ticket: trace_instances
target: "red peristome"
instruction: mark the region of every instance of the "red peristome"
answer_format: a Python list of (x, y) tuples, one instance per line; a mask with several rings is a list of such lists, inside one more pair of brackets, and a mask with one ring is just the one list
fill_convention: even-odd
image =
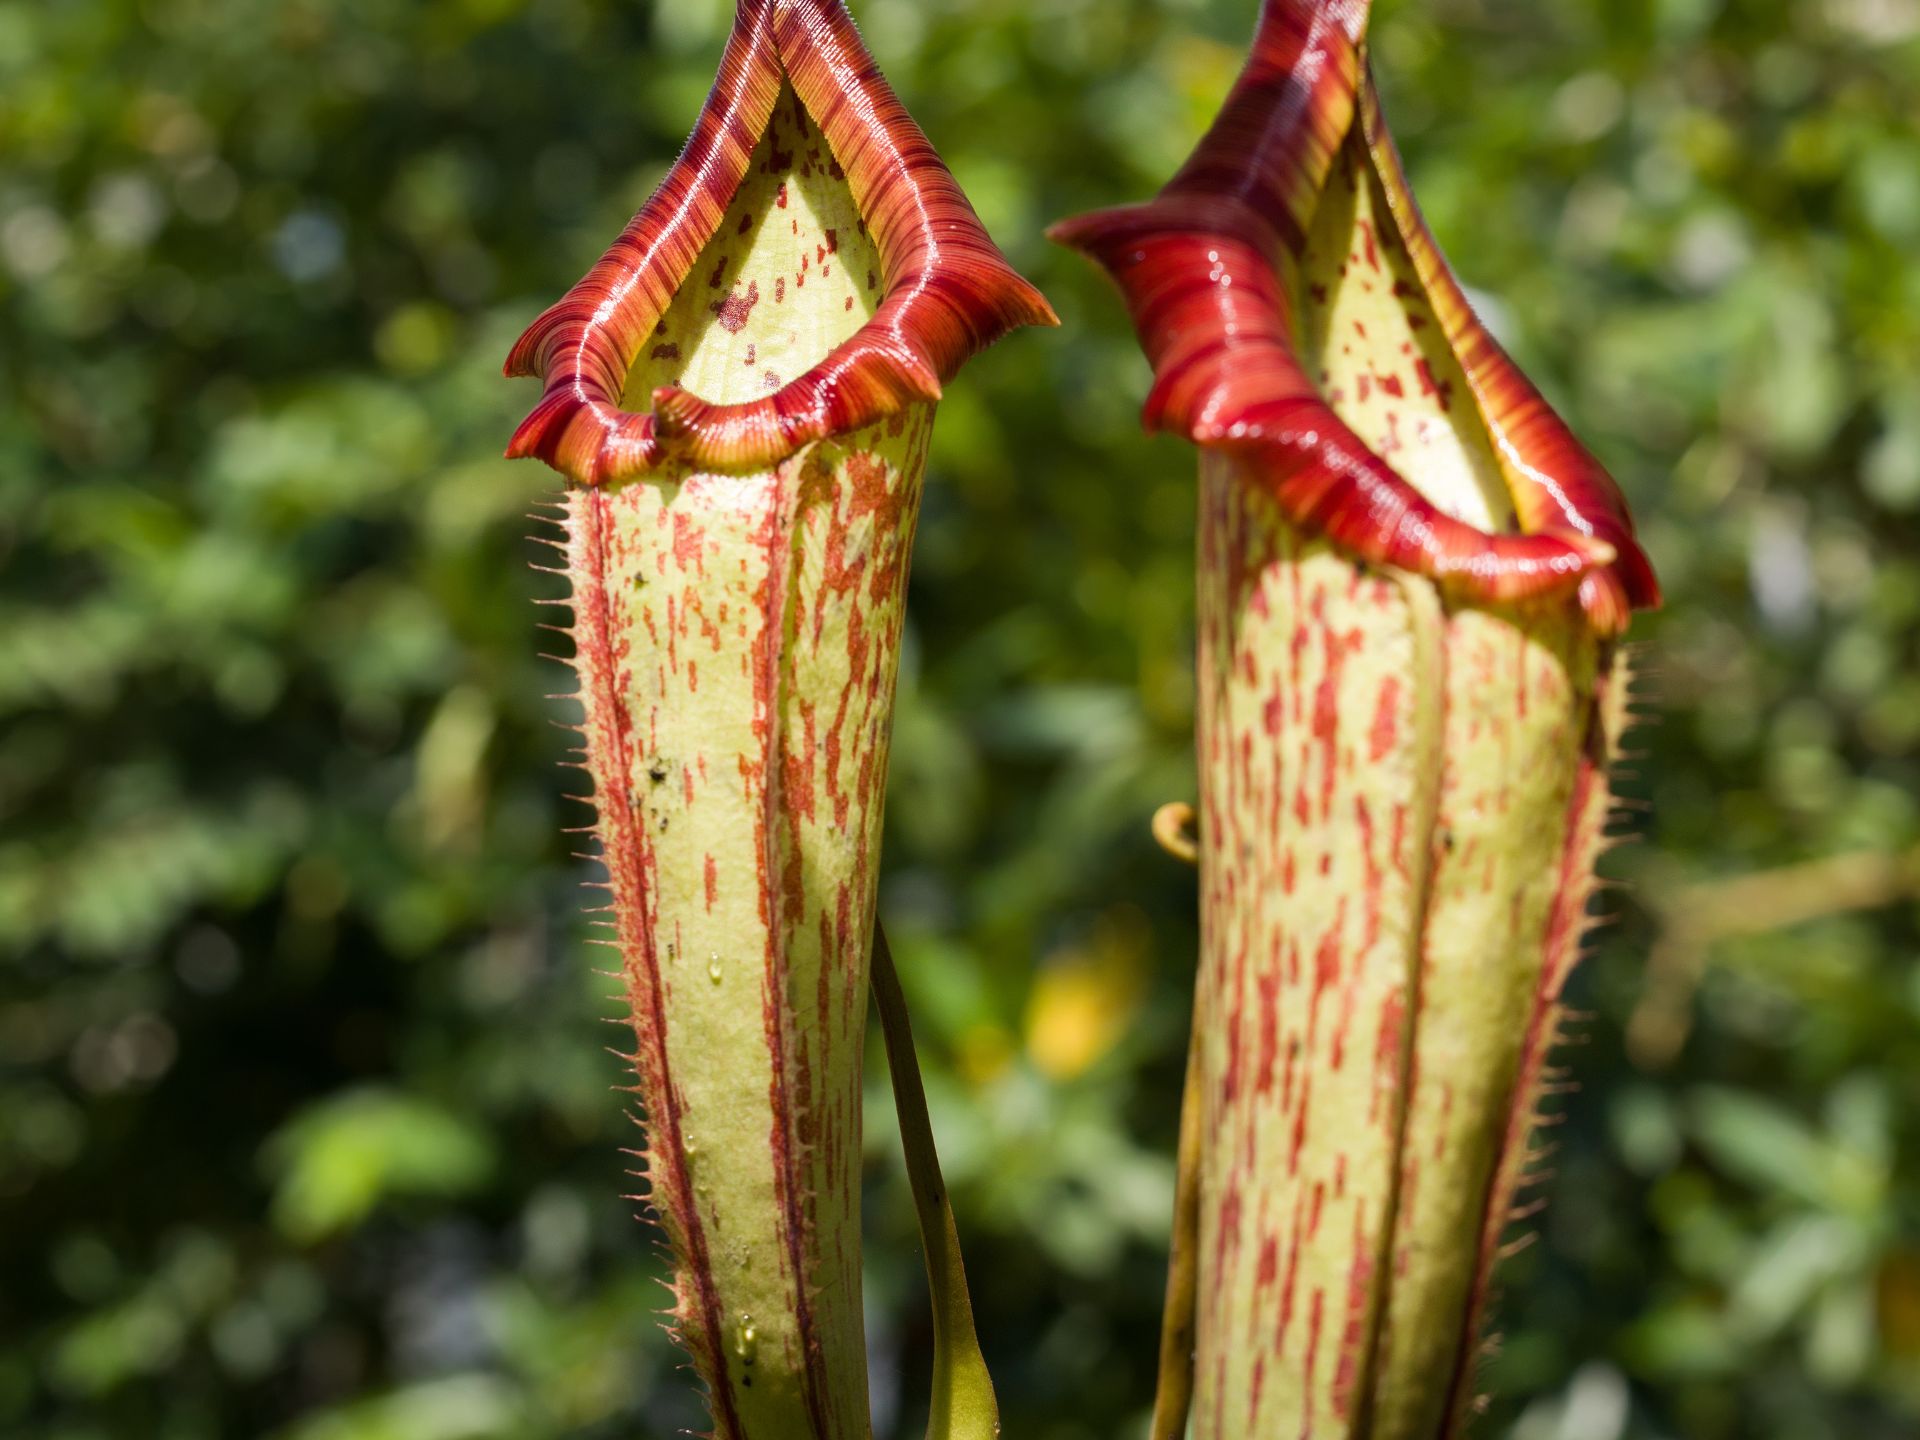
[[(858, 428), (940, 395), (940, 387), (971, 355), (1020, 325), (1058, 323), (1046, 301), (1006, 263), (937, 154), (880, 74), (840, 0), (741, 0), (716, 82), (684, 152), (654, 194), (588, 274), (527, 330), (506, 361), (508, 375), (540, 375), (546, 392), (508, 445), (509, 457), (537, 456), (581, 483), (596, 484), (641, 474), (670, 452), (701, 466), (754, 467), (770, 464), (807, 443)], [(710, 403), (672, 386), (657, 390), (650, 414), (619, 409), (624, 382), (644, 342), (719, 224), (778, 98), (783, 73), (824, 134), (873, 236), (881, 261), (885, 298), (867, 323), (803, 374), (763, 398), (736, 404)]]
[(1447, 515), (1373, 453), (1332, 410), (1301, 366), (1293, 339), (1291, 305), (1261, 247), (1262, 219), (1217, 200), (1168, 197), (1143, 206), (1070, 221), (1053, 232), (1106, 264), (1119, 280), (1157, 376), (1144, 410), (1147, 427), (1177, 431), (1199, 444), (1237, 453), (1249, 462), (1243, 473), (1270, 492), (1293, 521), (1334, 540), (1363, 559), (1458, 583), (1485, 600), (1513, 600), (1569, 587), (1589, 570), (1614, 558), (1611, 549), (1582, 537), (1553, 534), (1490, 535)]
[[(1579, 586), (1581, 603), (1602, 634), (1624, 630), (1631, 608), (1658, 604), (1658, 590), (1616, 488), (1480, 325), (1415, 209), (1363, 61), (1367, 0), (1266, 0), (1250, 59), (1197, 152), (1153, 201), (1063, 221), (1050, 234), (1104, 264), (1121, 288), (1157, 378), (1144, 414), (1148, 428), (1175, 430), (1203, 446), (1232, 451), (1295, 523), (1326, 535), (1362, 558), (1421, 573), (1485, 602), (1511, 600)], [(1295, 304), (1281, 276), (1298, 257), (1336, 155), (1359, 122), (1401, 228), (1487, 424), (1525, 534), (1490, 533), (1446, 515), (1366, 446), (1332, 408), (1301, 363)]]
[(1301, 243), (1333, 157), (1350, 126), (1360, 72), (1355, 58), (1366, 30), (1371, 0), (1265, 0), (1251, 53), (1206, 137), (1162, 191), (1160, 197), (1236, 198), (1266, 220), (1296, 249)]
[(1424, 220), (1383, 117), (1376, 85), (1369, 71), (1361, 95), (1361, 124), (1392, 212), (1421, 281), (1471, 387), (1501, 459), (1522, 524), (1533, 530), (1569, 529), (1609, 544), (1616, 553), (1615, 564), (1582, 580), (1581, 603), (1597, 620), (1612, 615), (1619, 623), (1600, 626), (1607, 634), (1624, 630), (1630, 610), (1658, 608), (1662, 599), (1658, 580), (1636, 538), (1632, 520), (1618, 486), (1522, 373), (1479, 319)]
[(780, 72), (772, 41), (772, 0), (742, 0), (715, 82), (683, 152), (641, 210), (584, 278), (536, 320), (515, 344), (504, 367), (508, 376), (539, 375), (547, 382), (543, 397), (513, 435), (506, 453), (511, 458), (536, 457), (585, 484), (637, 472), (652, 463), (658, 452), (652, 416), (621, 411), (617, 403), (635, 350), (694, 264), (741, 182), (779, 94)]

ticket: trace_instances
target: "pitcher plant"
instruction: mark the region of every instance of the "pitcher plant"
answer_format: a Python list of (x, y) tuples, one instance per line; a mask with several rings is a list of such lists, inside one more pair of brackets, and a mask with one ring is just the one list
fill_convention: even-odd
[[(572, 482), (557, 504), (584, 743), (614, 936), (637, 1044), (631, 1060), (645, 1125), (646, 1197), (666, 1236), (674, 1265), (673, 1329), (693, 1360), (721, 1440), (862, 1440), (869, 1432), (860, 1277), (861, 1074), (888, 748), (909, 556), (940, 388), (972, 354), (1019, 325), (1055, 323), (1046, 302), (1007, 265), (936, 153), (880, 75), (839, 0), (741, 0), (713, 90), (680, 159), (605, 255), (517, 343), (506, 368), (546, 387), (508, 451), (545, 460)], [(991, 1405), (961, 1290), (949, 1221), (928, 1245), (951, 1270), (933, 1277), (963, 1376), (936, 1375), (961, 1430), (991, 1434)], [(908, 1128), (923, 1199), (931, 1151)], [(904, 1038), (895, 1006), (888, 1041)]]
[(1367, 0), (1265, 0), (1251, 56), (1209, 133), (1156, 199), (1062, 223), (1053, 234), (1097, 259), (1118, 283), (1154, 372), (1144, 423), (1199, 445), (1198, 817), (1202, 934), (1176, 1238), (1156, 1436), (1208, 1439), (1431, 1440), (1459, 1433), (1472, 1411), (1490, 1281), (1533, 1162), (1533, 1134), (1604, 841), (1628, 680), (1620, 640), (1633, 609), (1658, 604), (1658, 589), (1618, 490), (1482, 325), (1424, 223), (1386, 125), (1367, 59)]

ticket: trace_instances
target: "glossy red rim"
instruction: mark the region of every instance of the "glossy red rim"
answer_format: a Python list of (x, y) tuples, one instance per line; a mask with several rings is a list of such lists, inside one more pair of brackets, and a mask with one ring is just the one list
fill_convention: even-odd
[[(669, 456), (718, 469), (764, 467), (814, 441), (860, 428), (916, 402), (933, 401), (968, 357), (1022, 324), (1058, 324), (1045, 299), (1007, 264), (944, 164), (881, 75), (840, 0), (741, 0), (716, 81), (685, 149), (654, 194), (585, 277), (534, 322), (513, 348), (505, 372), (543, 378), (544, 394), (511, 439), (509, 457), (538, 457), (579, 483), (600, 484), (642, 474)], [(882, 263), (883, 299), (874, 316), (812, 368), (764, 398), (735, 404), (712, 403), (671, 385), (654, 391), (650, 412), (620, 409), (625, 380), (643, 344), (721, 222), (780, 94), (784, 76), (822, 131), (865, 219)]]
[[(1419, 212), (1385, 123), (1364, 51), (1368, 0), (1266, 0), (1250, 57), (1216, 121), (1188, 161), (1154, 200), (1063, 221), (1049, 233), (1099, 261), (1117, 280), (1156, 375), (1143, 421), (1237, 456), (1248, 479), (1272, 495), (1290, 519), (1367, 560), (1421, 573), (1482, 601), (1512, 601), (1574, 588), (1596, 629), (1609, 636), (1625, 629), (1633, 609), (1657, 606), (1660, 592), (1618, 488), (1479, 322)], [(1487, 532), (1445, 514), (1355, 435), (1313, 384), (1295, 340), (1295, 305), (1282, 278), (1283, 256), (1298, 255), (1336, 154), (1356, 125), (1384, 189), (1396, 227), (1459, 362), (1512, 494), (1520, 532)]]

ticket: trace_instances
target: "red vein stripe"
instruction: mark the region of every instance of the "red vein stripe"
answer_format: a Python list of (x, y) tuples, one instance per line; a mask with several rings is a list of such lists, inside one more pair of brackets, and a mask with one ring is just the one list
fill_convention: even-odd
[[(643, 473), (668, 453), (716, 467), (765, 467), (808, 443), (891, 416), (916, 401), (931, 401), (971, 355), (1020, 325), (1058, 323), (1046, 301), (1007, 264), (933, 148), (882, 77), (840, 0), (741, 0), (716, 82), (682, 155), (652, 197), (588, 274), (528, 329), (508, 357), (507, 374), (542, 376), (546, 391), (508, 444), (509, 457), (536, 456), (583, 484), (599, 484)], [(715, 404), (671, 385), (655, 391), (651, 413), (620, 410), (623, 382), (648, 334), (717, 227), (772, 113), (784, 72), (826, 136), (876, 242), (885, 290), (880, 307), (865, 325), (810, 369), (766, 397), (737, 404)]]
[(752, 659), (754, 709), (759, 748), (759, 802), (754, 822), (758, 877), (758, 902), (766, 934), (760, 995), (762, 1031), (770, 1060), (768, 1103), (771, 1119), (768, 1135), (779, 1240), (794, 1279), (793, 1306), (802, 1350), (799, 1380), (810, 1440), (821, 1440), (834, 1433), (828, 1422), (829, 1396), (824, 1351), (812, 1309), (810, 1252), (816, 1244), (806, 1212), (804, 1180), (798, 1173), (804, 1148), (797, 1134), (791, 1098), (797, 1087), (804, 1096), (807, 1080), (794, 1074), (794, 1057), (788, 1053), (786, 1013), (791, 971), (774, 879), (779, 873), (778, 848), (783, 806), (782, 721), (782, 669), (792, 611), (792, 577), (786, 560), (793, 543), (790, 506), (778, 502), (769, 508), (760, 541), (767, 557), (757, 600), (763, 613)]
[[(1631, 605), (1656, 603), (1657, 591), (1613, 485), (1479, 326), (1456, 283), (1435, 297), (1503, 460), (1526, 534), (1491, 534), (1447, 516), (1365, 445), (1334, 412), (1302, 366), (1283, 266), (1298, 253), (1334, 155), (1360, 116), (1379, 166), (1391, 147), (1363, 63), (1366, 0), (1265, 0), (1250, 59), (1198, 150), (1153, 201), (1078, 217), (1053, 227), (1052, 237), (1087, 253), (1113, 273), (1157, 378), (1143, 417), (1149, 430), (1174, 430), (1200, 445), (1235, 452), (1293, 521), (1368, 560), (1422, 573), (1483, 601), (1513, 600), (1578, 586), (1595, 628), (1611, 634), (1624, 627)], [(1418, 217), (1395, 160), (1393, 215), (1420, 238), (1423, 276), (1446, 268)]]
[[(674, 1078), (667, 1039), (666, 998), (656, 942), (650, 835), (636, 820), (628, 789), (632, 768), (629, 738), (617, 724), (605, 723), (599, 739), (614, 750), (617, 763), (595, 770), (597, 821), (619, 935), (637, 1045), (633, 1061), (647, 1103), (649, 1199), (673, 1251), (687, 1259), (677, 1270), (676, 1338), (688, 1349), (708, 1386), (718, 1437), (738, 1437), (742, 1430), (722, 1351), (725, 1319), (686, 1160), (680, 1090)], [(602, 496), (594, 496), (568, 519), (567, 542), (577, 574), (573, 592), (575, 659), (587, 722), (619, 714), (616, 640), (606, 592), (609, 521)]]
[(1631, 678), (1630, 661), (1617, 651), (1600, 666), (1588, 734), (1568, 803), (1565, 839), (1558, 862), (1559, 880), (1544, 941), (1544, 960), (1513, 1086), (1513, 1099), (1484, 1205), (1476, 1260), (1446, 1413), (1447, 1438), (1464, 1436), (1474, 1413), (1476, 1369), (1486, 1353), (1484, 1338), (1499, 1262), (1511, 1252), (1507, 1238), (1519, 1214), (1516, 1200), (1524, 1187), (1541, 1181), (1531, 1140), (1546, 1121), (1541, 1108), (1552, 1050), (1563, 1043), (1565, 984), (1582, 957), (1582, 947), (1595, 923), (1589, 909), (1598, 887), (1597, 861), (1611, 843), (1604, 831), (1615, 801), (1607, 778), (1627, 722), (1626, 697)]

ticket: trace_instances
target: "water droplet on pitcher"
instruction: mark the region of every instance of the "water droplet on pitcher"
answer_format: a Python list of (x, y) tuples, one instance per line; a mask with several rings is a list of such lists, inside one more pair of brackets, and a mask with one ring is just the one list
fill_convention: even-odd
[(737, 1323), (735, 1341), (735, 1353), (744, 1365), (753, 1365), (757, 1355), (757, 1333), (751, 1315), (743, 1311)]
[(717, 986), (722, 982), (722, 964), (721, 957), (716, 953), (712, 953), (707, 966), (707, 973), (711, 982)]

